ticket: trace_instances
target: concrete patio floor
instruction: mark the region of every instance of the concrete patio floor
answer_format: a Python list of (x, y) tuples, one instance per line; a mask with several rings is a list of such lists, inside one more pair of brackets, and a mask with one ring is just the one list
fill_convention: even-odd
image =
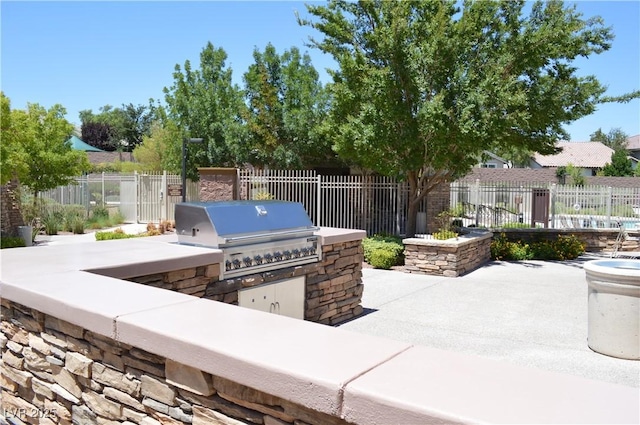
[(640, 387), (640, 361), (618, 359), (600, 354), (589, 349), (587, 342), (587, 285), (583, 268), (584, 262), (598, 258), (586, 255), (574, 261), (560, 262), (527, 261), (523, 262), (492, 262), (462, 277), (452, 278), (370, 269), (363, 269), (365, 314), (340, 326), (341, 328), (430, 347), (471, 354), (540, 369), (564, 373), (634, 387)]

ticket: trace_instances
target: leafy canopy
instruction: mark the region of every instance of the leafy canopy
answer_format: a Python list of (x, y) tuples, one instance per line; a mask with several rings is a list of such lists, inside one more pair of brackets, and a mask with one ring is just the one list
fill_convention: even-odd
[(302, 54), (295, 46), (280, 56), (269, 42), (263, 53), (256, 49), (253, 54), (254, 61), (244, 75), (245, 95), (248, 106), (245, 117), (249, 133), (249, 138), (239, 160), (259, 166), (268, 166), (288, 169), (311, 167), (332, 159), (334, 155), (329, 144), (316, 129), (326, 116), (327, 101), (326, 93), (319, 81), (319, 77), (308, 54)]
[[(21, 184), (27, 186), (34, 195), (34, 203), (40, 192), (54, 188), (58, 186), (73, 183), (75, 177), (88, 170), (90, 166), (85, 152), (73, 150), (68, 140), (73, 130), (73, 126), (64, 117), (66, 110), (60, 105), (55, 105), (48, 110), (37, 104), (28, 104), (27, 110), (11, 110), (7, 133), (3, 127), (3, 146), (6, 142), (10, 148), (7, 162), (2, 164), (3, 173), (8, 171), (17, 176)], [(5, 101), (3, 97), (3, 109), (9, 109), (8, 104), (5, 108)]]
[(171, 154), (175, 158), (181, 158), (182, 137), (203, 138), (203, 144), (187, 144), (187, 176), (191, 179), (197, 179), (196, 167), (223, 166), (234, 166), (234, 158), (239, 145), (246, 139), (246, 132), (241, 115), (246, 107), (243, 101), (242, 93), (238, 86), (232, 83), (232, 69), (226, 65), (227, 53), (221, 48), (214, 48), (213, 43), (208, 43), (200, 54), (200, 69), (193, 69), (190, 61), (186, 61), (183, 69), (177, 64), (173, 73), (174, 81), (172, 86), (164, 89), (165, 99), (167, 107), (167, 118), (175, 122), (183, 132), (180, 139), (174, 141)]
[(441, 183), (453, 180), (469, 171), (483, 150), (511, 149), (549, 154), (555, 152), (555, 141), (566, 137), (563, 125), (593, 112), (605, 89), (593, 76), (579, 77), (571, 62), (578, 57), (601, 53), (609, 48), (612, 35), (600, 18), (583, 19), (574, 7), (566, 7), (559, 1), (535, 2), (525, 17), (523, 0), (497, 1), (405, 1), (364, 0), (356, 2), (333, 0), (326, 5), (307, 5), (312, 19), (298, 21), (316, 29), (323, 35), (320, 40), (311, 39), (312, 45), (333, 56), (340, 68), (332, 73), (332, 106), (326, 126), (338, 154), (378, 173), (406, 178), (410, 186), (407, 235), (413, 236), (418, 205), (428, 192)]

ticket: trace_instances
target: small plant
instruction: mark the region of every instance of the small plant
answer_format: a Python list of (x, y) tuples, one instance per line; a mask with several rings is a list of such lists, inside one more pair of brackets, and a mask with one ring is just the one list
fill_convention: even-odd
[(253, 199), (256, 200), (270, 200), (274, 199), (273, 195), (268, 192), (269, 191), (262, 190), (253, 195)]
[(432, 234), (433, 238), (439, 240), (444, 240), (454, 238), (459, 235), (453, 229), (453, 225), (452, 220), (453, 214), (450, 210), (446, 210), (441, 212), (437, 215), (435, 220), (438, 226), (438, 230)]
[(432, 237), (437, 240), (445, 240), (455, 238), (459, 235), (455, 232), (451, 230), (442, 230), (434, 233), (433, 232)]
[(0, 249), (11, 248), (21, 247), (25, 247), (26, 245), (24, 240), (20, 237), (10, 237), (6, 236), (8, 237), (1, 237), (0, 240)]

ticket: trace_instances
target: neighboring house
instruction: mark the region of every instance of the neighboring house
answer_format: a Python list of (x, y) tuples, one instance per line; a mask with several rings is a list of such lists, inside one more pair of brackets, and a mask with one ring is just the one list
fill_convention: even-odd
[(637, 164), (640, 160), (640, 135), (636, 135), (628, 138), (626, 148), (628, 151), (630, 156), (635, 159), (634, 163)]
[(489, 151), (484, 151), (482, 157), (480, 161), (476, 167), (479, 168), (491, 168), (495, 169), (500, 168), (511, 168), (511, 163), (505, 159), (502, 158)]
[(573, 142), (559, 141), (556, 146), (563, 149), (560, 153), (553, 155), (542, 155), (538, 153), (534, 154), (530, 163), (530, 167), (534, 169), (566, 166), (570, 164), (581, 169), (584, 176), (595, 176), (598, 171), (603, 168), (606, 164), (611, 162), (611, 157), (614, 152), (614, 150), (600, 142)]

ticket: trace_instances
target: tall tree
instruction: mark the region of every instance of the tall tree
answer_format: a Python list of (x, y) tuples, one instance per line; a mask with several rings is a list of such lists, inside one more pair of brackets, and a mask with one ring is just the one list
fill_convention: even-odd
[(561, 126), (593, 112), (606, 89), (592, 76), (578, 77), (573, 61), (579, 56), (587, 57), (609, 49), (613, 35), (600, 18), (583, 19), (574, 6), (566, 7), (559, 1), (534, 2), (528, 15), (524, 11), (525, 0), (503, 1), (402, 1), (364, 0), (356, 2), (333, 0), (326, 5), (307, 5), (311, 19), (298, 21), (319, 30), (322, 40), (311, 40), (314, 46), (334, 57), (340, 68), (332, 73), (332, 106), (327, 126), (339, 154), (383, 174), (405, 178), (409, 184), (409, 200), (406, 235), (415, 235), (418, 205), (433, 188), (468, 173), (480, 152), (500, 147), (510, 147), (547, 154), (554, 153), (556, 140), (567, 137)]
[(171, 154), (171, 147), (175, 145), (175, 141), (180, 139), (180, 132), (174, 122), (168, 121), (164, 122), (156, 121), (151, 127), (151, 134), (144, 137), (143, 142), (136, 147), (133, 151), (134, 157), (144, 170), (153, 171), (157, 171), (168, 170), (175, 173), (181, 173), (181, 162), (179, 158)]
[(590, 141), (595, 142), (595, 141), (600, 142), (613, 149), (616, 151), (619, 150), (626, 150), (628, 135), (623, 131), (619, 128), (614, 128), (609, 131), (609, 133), (604, 133), (601, 128), (600, 128), (590, 135)]
[(1, 141), (0, 146), (0, 185), (4, 185), (16, 176), (17, 170), (16, 166), (22, 162), (16, 157), (20, 155), (20, 148), (17, 143), (15, 130), (12, 128), (11, 109), (10, 99), (0, 92), (0, 137)]
[(244, 75), (246, 99), (249, 106), (246, 117), (250, 137), (244, 151), (245, 161), (260, 166), (266, 165), (281, 168), (298, 168), (314, 166), (334, 156), (330, 145), (317, 129), (326, 113), (327, 99), (317, 73), (308, 54), (301, 55), (298, 49), (294, 47), (280, 55), (276, 51), (274, 46), (269, 42), (263, 53), (255, 49), (253, 56), (255, 61)]
[(628, 152), (624, 149), (618, 149), (613, 152), (611, 159), (611, 162), (607, 163), (602, 170), (602, 175), (607, 176), (633, 176), (634, 174), (632, 163), (628, 156)]
[(154, 118), (153, 108), (149, 106), (128, 104), (130, 105), (122, 105), (122, 108), (115, 108), (109, 105), (102, 106), (99, 113), (95, 114), (90, 110), (84, 110), (80, 112), (81, 125), (81, 136), (84, 141), (93, 146), (108, 151), (131, 151), (142, 142), (143, 137), (150, 134), (150, 127)]
[(197, 178), (196, 167), (235, 165), (236, 153), (246, 137), (242, 117), (245, 107), (241, 90), (232, 83), (232, 70), (226, 66), (227, 53), (221, 48), (217, 49), (209, 42), (200, 55), (200, 69), (193, 69), (189, 60), (184, 63), (184, 70), (177, 64), (173, 73), (174, 83), (170, 88), (164, 88), (168, 117), (175, 122), (184, 131), (180, 139), (174, 141), (172, 156), (180, 158), (182, 137), (204, 138), (204, 142), (195, 146), (188, 144), (187, 167), (187, 176), (192, 179)]
[(65, 185), (73, 182), (75, 178), (90, 168), (86, 153), (73, 150), (68, 140), (72, 133), (74, 127), (64, 117), (67, 111), (60, 105), (55, 105), (48, 110), (37, 104), (28, 104), (27, 110), (11, 110), (11, 128), (15, 137), (14, 141), (21, 153), (11, 166), (15, 169), (21, 184), (28, 187), (34, 195), (34, 204), (42, 191), (52, 189), (60, 185)]

